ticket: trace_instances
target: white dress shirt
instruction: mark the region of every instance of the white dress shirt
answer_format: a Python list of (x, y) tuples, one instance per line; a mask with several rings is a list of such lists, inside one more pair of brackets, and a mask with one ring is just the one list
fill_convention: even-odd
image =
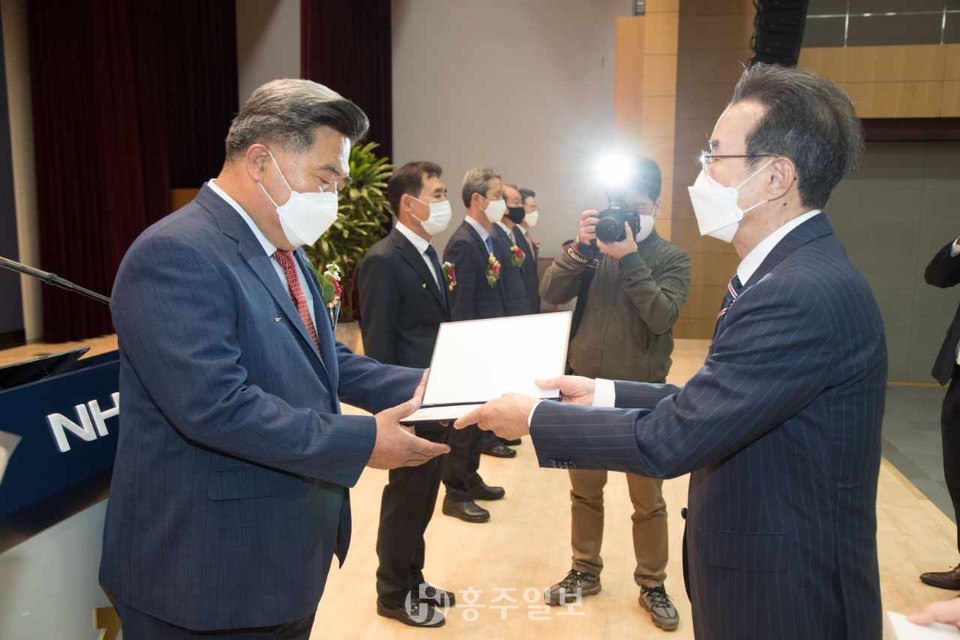
[[(821, 213), (821, 210), (812, 210), (796, 217), (786, 223), (765, 238), (745, 256), (736, 270), (742, 286), (746, 284), (774, 248), (792, 231), (808, 220)], [(615, 381), (597, 378), (596, 382), (593, 405), (599, 407), (615, 407)], [(533, 413), (532, 411), (527, 421), (532, 420)], [(960, 353), (957, 360), (960, 361)]]
[(420, 254), (439, 289), (443, 287), (440, 278), (440, 274), (437, 274), (433, 264), (426, 252), (430, 245), (430, 242), (415, 233), (401, 222), (397, 222), (396, 228), (406, 239), (410, 241)]
[(516, 244), (515, 238), (513, 234), (512, 229), (510, 228), (501, 221), (498, 221), (496, 224), (503, 229), (506, 233), (512, 245)]
[(745, 256), (736, 270), (742, 286), (746, 285), (748, 281), (775, 247), (792, 231), (808, 220), (821, 213), (821, 210), (813, 210), (795, 217), (777, 229), (765, 238)]
[(475, 229), (479, 234), (484, 242), (485, 244), (490, 235), (490, 233), (478, 222), (469, 216), (465, 218), (465, 221)]
[[(207, 184), (214, 192), (224, 200), (237, 212), (250, 228), (270, 260), (285, 290), (289, 296), (289, 288), (283, 268), (274, 256), (277, 249), (263, 233), (245, 210), (230, 196), (217, 185), (214, 179), (210, 179)], [(313, 297), (304, 275), (301, 270), (298, 262), (294, 260), (301, 289), (304, 293), (311, 319), (314, 323), (317, 328)]]

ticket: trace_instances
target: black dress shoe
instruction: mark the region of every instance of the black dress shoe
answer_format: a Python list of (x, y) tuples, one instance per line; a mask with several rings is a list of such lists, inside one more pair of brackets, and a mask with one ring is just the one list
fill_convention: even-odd
[(517, 453), (516, 451), (504, 445), (497, 441), (496, 444), (490, 445), (481, 449), (481, 453), (499, 458), (512, 458), (516, 457)]
[(455, 501), (446, 496), (443, 501), (442, 510), (443, 514), (460, 519), (466, 522), (477, 523), (487, 522), (490, 518), (490, 512), (476, 504), (473, 500), (463, 501)]
[(517, 446), (521, 445), (522, 441), (520, 438), (513, 439), (509, 439), (500, 438), (501, 445), (510, 446)]
[(408, 605), (393, 606), (384, 603), (378, 599), (377, 604), (377, 614), (383, 617), (397, 620), (407, 625), (420, 628), (436, 628), (445, 625), (445, 616), (434, 607), (432, 603), (420, 601), (414, 598), (408, 600)]
[(456, 604), (455, 593), (443, 590), (427, 583), (424, 583), (419, 586), (418, 591), (421, 600), (440, 608), (447, 607), (451, 607)]
[(958, 566), (948, 571), (942, 572), (929, 572), (921, 574), (920, 579), (924, 584), (943, 589), (960, 591), (960, 564)]
[(474, 500), (484, 500), (489, 501), (502, 499), (505, 495), (505, 489), (501, 487), (491, 486), (488, 485), (481, 480), (479, 484), (474, 485), (470, 490), (471, 496)]

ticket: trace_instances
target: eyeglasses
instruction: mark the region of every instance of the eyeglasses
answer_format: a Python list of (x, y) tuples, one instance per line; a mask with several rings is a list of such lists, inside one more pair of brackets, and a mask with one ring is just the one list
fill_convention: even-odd
[(774, 154), (743, 154), (739, 155), (733, 154), (714, 154), (705, 150), (700, 153), (699, 161), (704, 168), (711, 164), (715, 160), (730, 158), (751, 158), (774, 157), (779, 157)]
[(351, 186), (353, 181), (350, 176), (328, 168), (324, 168), (319, 171), (317, 175), (321, 183), (320, 188), (321, 191), (333, 190), (335, 192), (343, 190)]

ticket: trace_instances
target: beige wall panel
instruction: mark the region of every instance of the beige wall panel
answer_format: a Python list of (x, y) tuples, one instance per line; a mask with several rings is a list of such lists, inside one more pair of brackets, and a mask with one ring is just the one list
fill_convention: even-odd
[(677, 54), (650, 54), (643, 57), (642, 66), (642, 75), (643, 79), (642, 94), (644, 98), (652, 96), (675, 96), (677, 79)]
[(731, 14), (741, 14), (748, 13), (753, 16), (754, 8), (751, 0), (683, 0), (680, 5), (680, 12), (682, 16), (693, 15), (702, 15), (713, 16)]
[(656, 13), (645, 16), (645, 34), (644, 51), (645, 55), (660, 54), (676, 54), (678, 50), (678, 13)]
[(945, 67), (944, 80), (949, 81), (960, 80), (960, 44), (951, 44), (946, 46), (945, 61)]
[(717, 16), (707, 15), (703, 16), (697, 15), (684, 18), (680, 36), (679, 46), (681, 50), (742, 50), (753, 34), (752, 14), (748, 20), (745, 14), (729, 14)]
[(737, 82), (752, 54), (749, 49), (743, 48), (739, 50), (724, 50), (720, 56), (717, 51), (706, 49), (684, 51), (678, 62), (678, 77), (687, 86), (705, 83), (724, 83), (732, 86)]
[(941, 117), (960, 117), (960, 81), (949, 81), (944, 83), (940, 114)]
[(679, 10), (680, 0), (647, 0), (646, 5), (646, 12), (648, 15), (654, 13), (677, 13)]
[(675, 130), (675, 118), (676, 98), (671, 96), (661, 97), (644, 97), (642, 104), (640, 118), (640, 125), (641, 135), (645, 137), (656, 137), (669, 138), (671, 145)]
[(841, 80), (849, 83), (860, 82), (932, 82), (942, 81), (944, 77), (946, 58), (946, 47), (939, 45), (923, 45), (921, 46), (896, 46), (848, 47), (846, 77)]
[(898, 82), (848, 83), (842, 85), (849, 95), (857, 111), (857, 115), (864, 118), (931, 117), (940, 117), (943, 88), (943, 82)]
[(821, 48), (808, 48), (802, 49), (798, 64), (800, 68), (806, 69), (838, 83), (845, 81), (847, 76), (848, 59), (847, 48), (843, 47), (825, 47)]

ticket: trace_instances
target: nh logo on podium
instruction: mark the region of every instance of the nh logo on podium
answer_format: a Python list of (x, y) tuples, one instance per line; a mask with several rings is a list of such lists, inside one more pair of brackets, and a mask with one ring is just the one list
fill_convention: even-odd
[(110, 435), (106, 423), (107, 419), (118, 416), (120, 411), (119, 392), (111, 393), (113, 407), (105, 410), (101, 408), (97, 400), (93, 399), (84, 404), (75, 405), (76, 422), (60, 413), (47, 414), (46, 419), (59, 451), (64, 454), (72, 449), (66, 434), (71, 433), (85, 442), (90, 442)]

